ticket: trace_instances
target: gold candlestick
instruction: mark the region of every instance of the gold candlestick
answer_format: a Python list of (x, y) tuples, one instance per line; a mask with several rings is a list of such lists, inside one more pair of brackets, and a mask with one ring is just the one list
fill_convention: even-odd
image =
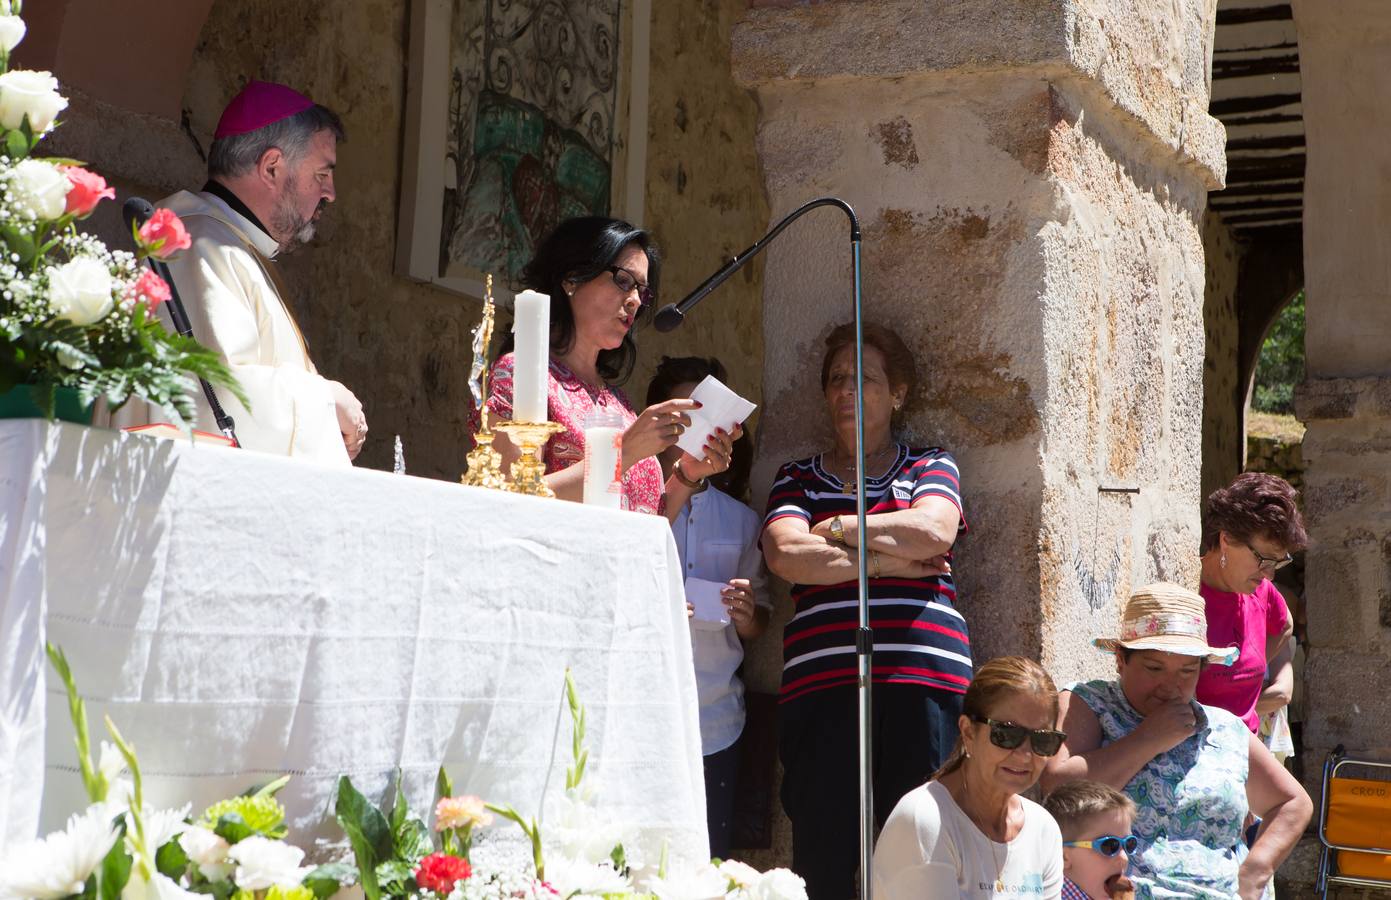
[(554, 422), (537, 423), (508, 421), (495, 425), (497, 431), (507, 434), (520, 451), (520, 456), (511, 466), (512, 479), (505, 489), (518, 493), (553, 498), (555, 494), (544, 481), (545, 466), (540, 457), (540, 452), (552, 435), (563, 432), (564, 427)]
[(494, 322), (495, 307), (492, 295), (492, 274), (487, 274), (486, 279), (483, 317), (475, 331), (472, 345), (473, 355), (469, 384), (480, 419), (480, 430), (474, 435), (475, 447), (466, 457), (466, 471), (460, 480), (463, 485), (507, 490), (506, 479), (501, 470), (501, 455), (492, 447), (493, 433), (489, 428), (487, 401), (488, 354)]

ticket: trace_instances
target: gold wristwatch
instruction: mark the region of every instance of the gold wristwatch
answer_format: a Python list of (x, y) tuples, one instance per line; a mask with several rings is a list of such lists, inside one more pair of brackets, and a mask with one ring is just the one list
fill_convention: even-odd
[(837, 515), (831, 521), (829, 528), (832, 538), (836, 541), (844, 545), (846, 542), (842, 519), (841, 515)]

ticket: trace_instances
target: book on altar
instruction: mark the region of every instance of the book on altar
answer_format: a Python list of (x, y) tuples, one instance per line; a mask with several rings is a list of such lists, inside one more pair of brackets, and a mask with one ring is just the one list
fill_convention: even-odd
[[(178, 439), (187, 440), (190, 434), (169, 423), (155, 423), (146, 425), (133, 426), (122, 429), (126, 433), (165, 439)], [(193, 443), (203, 443), (229, 447), (235, 446), (231, 440), (223, 435), (211, 433), (195, 429), (191, 431)]]
[(701, 408), (689, 411), (691, 425), (681, 435), (676, 445), (695, 458), (700, 459), (705, 455), (704, 446), (718, 427), (730, 433), (756, 409), (756, 405), (737, 394), (713, 376), (708, 376), (695, 387), (690, 397), (701, 404)]

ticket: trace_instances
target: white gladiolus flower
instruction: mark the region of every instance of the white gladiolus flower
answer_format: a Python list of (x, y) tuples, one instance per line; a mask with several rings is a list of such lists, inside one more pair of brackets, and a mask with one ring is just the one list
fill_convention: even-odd
[(237, 887), (246, 890), (264, 890), (276, 885), (290, 887), (299, 886), (313, 867), (299, 867), (305, 851), (277, 840), (272, 840), (259, 835), (253, 835), (238, 842), (228, 851), (228, 857), (237, 863), (233, 878)]
[(121, 894), (121, 900), (208, 900), (209, 895), (188, 891), (163, 874), (155, 873), (152, 880), (148, 882), (140, 875), (138, 867), (132, 869), (129, 879)]
[(103, 740), (100, 745), (98, 768), (105, 781), (109, 785), (114, 785), (118, 777), (127, 770), (127, 764), (124, 757), (113, 743)]
[(53, 900), (82, 892), (87, 879), (100, 864), (116, 841), (117, 833), (99, 804), (82, 813), (71, 817), (65, 829), (34, 841), (12, 847), (0, 860), (0, 897), (30, 898), (34, 900)]
[(26, 32), (26, 25), (20, 16), (5, 14), (0, 16), (0, 47), (7, 53), (11, 51), (21, 42)]
[(808, 900), (804, 879), (786, 868), (776, 868), (764, 873), (755, 884), (748, 888), (748, 893), (752, 900)]
[(572, 790), (547, 802), (545, 835), (547, 845), (552, 846), (563, 856), (592, 863), (601, 863), (610, 859), (615, 846), (622, 845), (629, 854), (629, 864), (641, 864), (634, 854), (640, 842), (636, 830), (620, 822), (610, 820), (592, 805)]
[(180, 836), (185, 829), (189, 827), (184, 821), (191, 809), (191, 804), (186, 804), (182, 809), (153, 811), (147, 808), (143, 816), (144, 830), (147, 847), (152, 854), (169, 842)]
[(30, 211), (37, 220), (50, 221), (58, 219), (65, 211), (66, 197), (72, 186), (67, 177), (55, 166), (48, 162), (37, 159), (26, 159), (17, 164), (12, 171), (11, 182), (16, 204), (20, 209)]
[(545, 866), (546, 881), (564, 898), (576, 893), (587, 895), (624, 894), (631, 893), (632, 887), (624, 876), (613, 868), (612, 862), (594, 863), (561, 857), (547, 859)]
[(59, 112), (67, 107), (69, 101), (58, 93), (58, 82), (49, 71), (15, 70), (0, 75), (0, 125), (7, 129), (19, 129), (24, 118), (28, 116), (31, 129), (35, 135), (46, 133), (51, 127)]
[(200, 872), (211, 881), (217, 881), (226, 877), (232, 871), (232, 865), (226, 860), (230, 846), (227, 841), (210, 830), (199, 826), (189, 826), (179, 837), (180, 845), (190, 860), (198, 866)]
[(708, 862), (694, 866), (684, 865), (678, 862), (670, 867), (665, 877), (654, 877), (648, 880), (645, 889), (662, 900), (720, 900), (725, 897), (729, 882), (729, 878)]
[(105, 316), (114, 307), (113, 280), (105, 263), (89, 257), (79, 257), (49, 271), (49, 302), (57, 315), (81, 326), (90, 325)]
[(719, 871), (737, 886), (743, 888), (747, 888), (759, 881), (762, 876), (758, 870), (747, 864), (737, 860), (725, 860), (718, 866)]

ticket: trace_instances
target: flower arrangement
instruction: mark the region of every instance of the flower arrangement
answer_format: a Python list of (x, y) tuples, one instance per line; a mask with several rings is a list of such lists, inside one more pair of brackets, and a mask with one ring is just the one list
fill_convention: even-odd
[[(113, 742), (102, 742), (97, 760), (92, 759), (86, 712), (65, 656), (50, 644), (47, 655), (65, 685), (81, 776), (92, 803), (69, 819), (66, 828), (27, 844), (0, 849), (0, 900), (324, 900), (357, 881), (368, 900), (807, 900), (803, 879), (782, 868), (763, 873), (737, 861), (670, 860), (665, 847), (652, 859), (645, 858), (634, 830), (603, 815), (586, 781), (585, 712), (568, 671), (564, 687), (572, 721), (572, 758), (563, 795), (546, 806), (546, 830), (511, 807), (456, 793), (443, 767), (437, 777), (433, 827), (410, 813), (399, 775), (390, 810), (379, 809), (356, 790), (347, 776), (340, 777), (334, 812), (350, 843), (354, 861), (304, 866), (304, 851), (288, 842), (284, 807), (274, 798), (289, 777), (215, 803), (194, 818), (189, 807), (156, 811), (145, 804), (138, 758), (109, 717), (104, 722)], [(528, 852), (517, 853), (517, 844), (494, 840), (477, 847), (476, 835), (500, 818), (519, 826)]]
[(285, 812), (274, 796), (288, 781), (288, 776), (245, 794), (213, 804), (195, 820), (188, 805), (176, 810), (155, 810), (145, 805), (139, 764), (135, 752), (108, 716), (105, 723), (113, 742), (102, 741), (98, 760), (93, 763), (86, 713), (64, 654), (49, 644), (48, 655), (66, 687), (81, 775), (91, 803), (86, 810), (71, 817), (65, 829), (0, 853), (0, 900), (259, 900), (323, 900), (353, 880), (351, 865), (302, 866), (304, 851), (286, 842)]
[(0, 0), (0, 396), (19, 385), (38, 386), (44, 412), (52, 414), (55, 388), (74, 388), (84, 406), (103, 396), (113, 410), (135, 396), (159, 407), (175, 422), (193, 419), (192, 379), (203, 378), (245, 398), (220, 357), (194, 341), (165, 330), (154, 310), (171, 295), (167, 283), (140, 262), (147, 257), (163, 260), (190, 246), (190, 237), (176, 216), (162, 209), (134, 234), (136, 253), (110, 249), (96, 237), (78, 232), (75, 223), (90, 216), (100, 203), (116, 195), (102, 177), (73, 160), (35, 157), (34, 152), (42, 138), (59, 124), (56, 117), (68, 105), (51, 73), (8, 69), (9, 54), (25, 35), (20, 0)]
[[(577, 900), (581, 898), (677, 900), (806, 900), (805, 883), (785, 868), (762, 873), (741, 862), (715, 860), (695, 863), (669, 859), (664, 848), (657, 860), (643, 860), (632, 830), (605, 817), (594, 803), (594, 792), (586, 788), (585, 711), (568, 670), (564, 686), (572, 724), (572, 764), (567, 768), (565, 793), (546, 807), (546, 835), (535, 819), (527, 819), (510, 806), (488, 803), (475, 796), (455, 796), (448, 774), (442, 767), (437, 778), (434, 829), (409, 814), (399, 775), (390, 812), (372, 806), (344, 776), (340, 779), (335, 814), (351, 842), (366, 900)], [(473, 854), (474, 832), (493, 824), (495, 815), (518, 825), (530, 846), (530, 860), (510, 858), (504, 853)]]

